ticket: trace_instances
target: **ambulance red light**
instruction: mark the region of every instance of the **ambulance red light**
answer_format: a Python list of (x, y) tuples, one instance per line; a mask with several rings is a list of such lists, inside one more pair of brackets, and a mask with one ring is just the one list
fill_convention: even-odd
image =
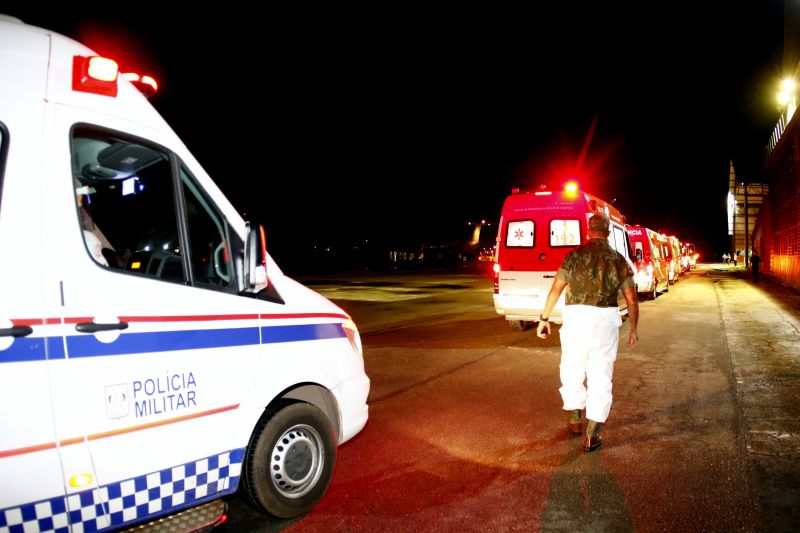
[(552, 191), (538, 191), (534, 193), (537, 196), (544, 196), (551, 195), (552, 193)]
[(158, 85), (156, 81), (153, 77), (146, 75), (141, 76), (137, 73), (130, 72), (121, 74), (122, 78), (130, 82), (141, 92), (147, 97), (149, 97), (156, 93), (158, 89)]
[(578, 190), (578, 185), (575, 181), (570, 181), (565, 184), (565, 191), (569, 193), (576, 193)]
[(73, 61), (73, 73), (72, 88), (76, 91), (98, 94), (107, 96), (116, 97), (117, 93), (117, 80), (119, 71), (117, 63), (113, 60), (97, 56), (74, 56)]

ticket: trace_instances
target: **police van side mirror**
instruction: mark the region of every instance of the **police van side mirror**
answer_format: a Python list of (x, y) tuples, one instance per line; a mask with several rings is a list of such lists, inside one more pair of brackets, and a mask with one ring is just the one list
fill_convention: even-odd
[(266, 266), (267, 260), (265, 231), (263, 225), (252, 225), (247, 222), (246, 229), (246, 233), (243, 272), (244, 289), (248, 292), (252, 292), (256, 293), (266, 288), (268, 283), (267, 270)]

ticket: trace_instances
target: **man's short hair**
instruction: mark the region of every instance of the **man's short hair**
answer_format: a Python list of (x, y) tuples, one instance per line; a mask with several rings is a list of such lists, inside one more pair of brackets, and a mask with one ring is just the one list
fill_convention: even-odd
[(600, 233), (607, 235), (610, 231), (610, 223), (608, 218), (603, 215), (595, 214), (589, 219), (588, 224), (589, 231)]

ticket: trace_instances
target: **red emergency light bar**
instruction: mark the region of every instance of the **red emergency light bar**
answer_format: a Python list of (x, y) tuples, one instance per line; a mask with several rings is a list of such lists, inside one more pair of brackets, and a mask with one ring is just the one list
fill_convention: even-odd
[(73, 77), (72, 84), (73, 90), (114, 97), (117, 97), (118, 85), (117, 81), (120, 76), (131, 83), (147, 97), (152, 96), (158, 89), (158, 85), (154, 77), (132, 73), (124, 73), (120, 75), (118, 64), (114, 60), (98, 56), (73, 56)]
[(117, 93), (117, 80), (119, 71), (117, 63), (113, 60), (97, 56), (74, 56), (73, 61), (73, 73), (72, 88), (76, 91), (98, 94), (107, 96), (116, 97)]
[(147, 97), (151, 96), (156, 93), (158, 89), (158, 85), (156, 81), (153, 77), (146, 75), (141, 76), (136, 73), (128, 72), (130, 73), (123, 73), (122, 78), (130, 82)]

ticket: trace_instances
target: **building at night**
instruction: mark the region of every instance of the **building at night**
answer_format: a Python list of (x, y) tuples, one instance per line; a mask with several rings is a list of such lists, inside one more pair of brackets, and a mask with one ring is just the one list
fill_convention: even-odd
[(752, 254), (753, 246), (752, 236), (757, 223), (757, 218), (769, 188), (768, 184), (748, 182), (737, 179), (733, 163), (731, 160), (729, 174), (729, 188), (727, 205), (728, 219), (728, 234), (731, 238), (729, 254), (736, 254), (736, 261), (742, 264), (749, 264), (749, 258)]
[(792, 285), (800, 287), (800, 212), (797, 207), (800, 202), (800, 166), (797, 162), (798, 149), (800, 145), (800, 113), (796, 112), (798, 104), (798, 84), (800, 80), (800, 39), (795, 31), (790, 30), (800, 25), (800, 0), (786, 0), (784, 24), (784, 83), (780, 97), (781, 114), (766, 147), (762, 173), (769, 186), (769, 191), (758, 214), (757, 221), (750, 235), (752, 246), (761, 258), (761, 268), (763, 272)]

